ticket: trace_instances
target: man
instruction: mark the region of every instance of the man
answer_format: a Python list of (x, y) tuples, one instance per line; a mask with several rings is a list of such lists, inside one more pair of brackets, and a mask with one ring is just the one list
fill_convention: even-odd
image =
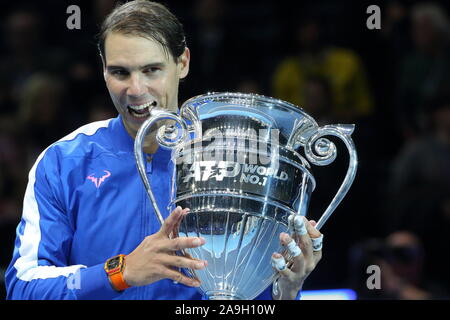
[[(189, 214), (189, 209), (176, 208), (167, 218), (160, 229), (136, 170), (133, 154), (133, 141), (140, 126), (149, 115), (149, 109), (155, 107), (176, 111), (179, 80), (186, 77), (189, 69), (190, 53), (185, 43), (182, 25), (163, 5), (141, 0), (136, 0), (118, 7), (107, 17), (101, 29), (99, 45), (105, 81), (113, 102), (119, 114), (118, 118), (88, 124), (52, 145), (41, 154), (30, 172), (24, 203), (23, 216), (18, 228), (14, 256), (6, 274), (8, 299), (200, 299), (202, 295), (194, 288), (200, 285), (199, 281), (185, 276), (178, 268), (204, 269), (208, 262), (175, 255), (176, 250), (198, 247), (206, 243), (204, 238), (171, 238), (183, 216)], [(288, 234), (280, 234), (280, 240), (296, 257), (292, 268), (287, 268), (281, 254), (273, 253), (274, 266), (281, 274), (280, 281), (274, 286), (273, 298), (295, 299), (306, 277), (314, 268), (320, 258), (321, 250), (313, 251), (311, 236), (317, 239), (321, 235), (305, 218), (293, 223), (299, 234), (301, 250)], [(152, 176), (152, 188), (159, 203), (169, 203), (170, 173), (169, 166), (170, 152), (157, 147), (154, 131), (146, 139), (144, 149), (151, 159), (147, 164), (147, 173)], [(272, 299), (271, 287), (258, 297), (264, 299)]]

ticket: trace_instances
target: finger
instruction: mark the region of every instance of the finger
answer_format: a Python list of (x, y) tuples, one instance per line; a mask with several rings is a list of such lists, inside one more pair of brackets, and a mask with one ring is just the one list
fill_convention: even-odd
[(315, 227), (317, 224), (314, 220), (310, 220), (309, 223), (306, 224), (306, 228), (308, 233), (311, 238), (317, 238), (321, 236), (322, 235), (320, 231), (315, 228)]
[(160, 232), (164, 235), (168, 237), (169, 237), (173, 230), (180, 217), (181, 214), (182, 216), (182, 208), (178, 205), (172, 212), (164, 221), (163, 225), (161, 227)]
[(323, 235), (320, 235), (322, 236), (316, 238), (312, 238), (313, 253), (318, 253), (322, 251), (323, 239)]
[[(303, 253), (305, 261), (308, 263), (313, 260), (312, 242), (307, 230), (310, 225), (308, 221), (304, 216), (297, 215), (293, 218), (293, 222), (295, 233), (296, 239)], [(291, 240), (287, 240), (282, 244), (286, 245)]]
[(303, 221), (303, 217), (297, 214), (293, 214), (288, 217), (288, 224), (291, 236), (295, 239), (297, 239), (301, 236), (306, 234), (307, 232), (305, 225)]
[(307, 230), (312, 242), (313, 252), (315, 263), (316, 263), (321, 259), (322, 255), (323, 234), (320, 233), (315, 227), (316, 223), (312, 219), (308, 225), (307, 223)]
[(166, 241), (162, 242), (161, 249), (163, 251), (168, 251), (172, 252), (177, 251), (184, 249), (191, 248), (195, 248), (204, 245), (206, 242), (205, 238), (201, 237), (177, 237), (179, 238), (169, 239)]
[(323, 239), (323, 235), (319, 236), (321, 237), (311, 239), (312, 241), (313, 250), (314, 260), (315, 264), (316, 264), (321, 260), (322, 256), (322, 249)]
[(162, 263), (167, 266), (181, 268), (187, 268), (197, 270), (203, 269), (207, 267), (208, 263), (206, 260), (200, 260), (196, 259), (188, 258), (184, 256), (174, 255), (167, 255), (161, 259)]
[(280, 276), (285, 277), (292, 278), (294, 275), (292, 271), (288, 268), (286, 262), (284, 258), (281, 254), (277, 253), (273, 253), (271, 258), (272, 266), (280, 275)]
[(186, 286), (197, 287), (201, 284), (199, 280), (190, 278), (178, 271), (168, 268), (164, 275), (165, 277), (174, 281), (177, 283), (180, 283), (186, 285)]
[(297, 243), (289, 234), (285, 233), (281, 233), (280, 236), (280, 241), (281, 243), (287, 250), (292, 257), (292, 261), (293, 263), (291, 268), (292, 272), (296, 273), (300, 271), (303, 267), (305, 263), (305, 259), (302, 253), (302, 249), (299, 247)]
[(302, 252), (301, 250), (295, 241), (292, 239), (289, 243), (288, 241), (287, 247), (289, 254), (294, 258), (302, 254)]
[(179, 232), (180, 226), (182, 222), (185, 217), (190, 211), (190, 209), (188, 208), (186, 208), (182, 210), (181, 215), (180, 215), (178, 220), (174, 226), (172, 231), (171, 238), (175, 238), (179, 236)]

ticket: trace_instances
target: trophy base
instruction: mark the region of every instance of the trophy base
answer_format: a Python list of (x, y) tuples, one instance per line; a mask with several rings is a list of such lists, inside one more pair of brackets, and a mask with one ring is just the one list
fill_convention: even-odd
[(225, 291), (208, 291), (210, 292), (206, 292), (206, 294), (208, 298), (208, 300), (245, 300), (244, 297), (241, 296), (234, 293), (229, 292)]

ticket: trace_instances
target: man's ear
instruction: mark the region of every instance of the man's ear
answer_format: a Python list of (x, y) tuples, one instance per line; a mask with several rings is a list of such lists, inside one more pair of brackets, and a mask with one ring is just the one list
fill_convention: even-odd
[(178, 58), (178, 62), (179, 74), (180, 79), (182, 79), (186, 77), (189, 71), (190, 56), (190, 52), (189, 48), (186, 47), (185, 50), (182, 55)]

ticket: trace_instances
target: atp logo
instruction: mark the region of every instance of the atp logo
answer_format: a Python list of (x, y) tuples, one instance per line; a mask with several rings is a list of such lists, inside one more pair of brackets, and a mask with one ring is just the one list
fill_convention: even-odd
[(99, 178), (94, 176), (94, 173), (89, 175), (86, 179), (87, 179), (93, 182), (96, 188), (98, 189), (105, 180), (111, 176), (111, 173), (107, 170), (103, 170), (103, 171), (105, 174), (103, 176)]

